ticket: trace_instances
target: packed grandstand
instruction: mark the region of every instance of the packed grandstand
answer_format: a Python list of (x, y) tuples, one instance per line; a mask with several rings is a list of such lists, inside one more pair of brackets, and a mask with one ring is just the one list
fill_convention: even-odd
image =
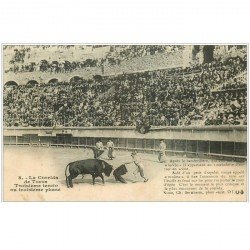
[[(60, 72), (72, 72), (78, 69), (82, 69), (87, 67), (91, 67), (113, 65), (119, 65), (122, 61), (140, 57), (154, 55), (160, 53), (168, 53), (177, 51), (183, 49), (183, 46), (177, 45), (170, 45), (166, 46), (156, 45), (142, 45), (132, 46), (134, 45), (120, 46), (116, 45), (110, 46), (90, 46), (74, 46), (70, 45), (62, 46), (39, 45), (30, 47), (24, 46), (21, 48), (17, 48), (14, 46), (5, 46), (6, 56), (10, 55), (8, 61), (9, 66), (5, 69), (5, 73), (12, 72), (16, 73), (21, 72), (34, 72), (34, 71), (59, 73)], [(103, 50), (98, 50), (98, 48), (107, 48)], [(53, 53), (53, 60), (51, 60), (51, 53)], [(47, 58), (38, 59), (45, 56)], [(72, 55), (69, 58), (68, 54)]]
[[(189, 64), (180, 66), (179, 62), (187, 58), (187, 46), (173, 45), (102, 45), (82, 46), (78, 45), (66, 46), (37, 45), (33, 46), (9, 46), (4, 46), (4, 65), (5, 75), (22, 77), (25, 72), (40, 74), (40, 81), (31, 80), (26, 84), (18, 84), (14, 79), (5, 83), (3, 100), (4, 126), (9, 127), (15, 126), (52, 127), (129, 126), (135, 126), (141, 123), (151, 126), (185, 126), (196, 125), (200, 126), (219, 125), (247, 125), (247, 51), (246, 46), (231, 46), (224, 52), (224, 46), (215, 46), (212, 57), (208, 59), (202, 57), (202, 50), (194, 46), (189, 56)], [(97, 72), (91, 77), (75, 76), (75, 70), (83, 71), (92, 67)], [(72, 76), (67, 82), (58, 80), (57, 75), (66, 73)], [(51, 75), (51, 81), (44, 83), (42, 77), (48, 71)], [(153, 60), (162, 60), (163, 55), (166, 61), (165, 65), (154, 64), (152, 68)], [(138, 68), (130, 65), (135, 65), (139, 64)], [(119, 73), (114, 70), (122, 69)], [(173, 62), (176, 57), (175, 65)]]

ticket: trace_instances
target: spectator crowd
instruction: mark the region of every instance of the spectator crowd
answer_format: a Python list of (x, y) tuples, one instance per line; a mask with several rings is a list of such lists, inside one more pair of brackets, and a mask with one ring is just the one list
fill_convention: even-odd
[[(32, 86), (24, 85), (20, 86), (4, 87), (4, 126), (43, 126), (47, 127), (58, 126), (135, 126), (139, 123), (144, 123), (153, 126), (181, 126), (198, 125), (202, 126), (213, 125), (246, 125), (247, 119), (247, 83), (246, 79), (247, 63), (246, 57), (233, 57), (224, 61), (216, 60), (210, 63), (182, 69), (168, 69), (134, 73), (115, 76), (106, 76), (102, 78), (72, 82), (63, 82), (55, 84), (36, 84)], [(160, 49), (156, 47), (147, 53), (154, 53)], [(139, 49), (136, 53), (142, 54), (146, 47)]]
[[(19, 49), (13, 47), (13, 56), (9, 63), (10, 67), (4, 71), (5, 73), (12, 72), (16, 73), (25, 72), (31, 72), (38, 71), (43, 72), (62, 73), (76, 71), (74, 70), (90, 67), (102, 67), (110, 65), (119, 65), (122, 61), (126, 60), (130, 60), (137, 57), (141, 57), (149, 55), (154, 55), (160, 53), (166, 53), (175, 52), (179, 50), (183, 49), (183, 46), (177, 45), (116, 45), (112, 46), (109, 46), (109, 52), (102, 57), (97, 58), (93, 58), (93, 55), (89, 58), (79, 61), (53, 60), (53, 55), (50, 61), (43, 59), (38, 62), (32, 62), (29, 60), (32, 52), (32, 47), (26, 47)], [(58, 45), (56, 49), (72, 49), (73, 45), (69, 46)], [(43, 46), (38, 45), (34, 48), (40, 48), (44, 50), (48, 49), (51, 45)], [(107, 47), (107, 45), (98, 45), (94, 46), (91, 46), (92, 50), (103, 47)], [(84, 47), (78, 46), (78, 49), (84, 50)]]

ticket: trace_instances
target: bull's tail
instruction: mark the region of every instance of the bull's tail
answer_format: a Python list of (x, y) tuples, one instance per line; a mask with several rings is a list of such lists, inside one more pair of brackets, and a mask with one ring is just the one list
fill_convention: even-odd
[(66, 166), (65, 171), (66, 182), (68, 189), (70, 186), (68, 178), (70, 176), (69, 169), (70, 163)]

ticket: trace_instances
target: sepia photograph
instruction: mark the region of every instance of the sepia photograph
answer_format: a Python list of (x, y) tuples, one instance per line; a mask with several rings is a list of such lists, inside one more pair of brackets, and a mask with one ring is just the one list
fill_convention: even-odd
[(249, 55), (249, 3), (245, 1), (195, 0), (118, 1), (112, 0), (74, 1), (53, 0), (33, 1), (2, 0), (0, 4), (1, 76), (1, 143), (0, 214), (1, 248), (5, 250), (54, 250), (83, 249), (90, 250), (167, 250), (248, 250), (250, 226), (249, 183), (249, 111), (248, 107)]
[(3, 169), (4, 201), (246, 201), (247, 197), (247, 53), (247, 44), (91, 44), (3, 44), (2, 48), (3, 58), (3, 148), (4, 164)]

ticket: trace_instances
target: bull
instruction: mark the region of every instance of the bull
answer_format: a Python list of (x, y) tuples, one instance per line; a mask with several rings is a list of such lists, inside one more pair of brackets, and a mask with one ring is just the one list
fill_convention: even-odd
[(73, 188), (73, 184), (72, 180), (78, 176), (78, 175), (82, 175), (89, 174), (92, 176), (92, 180), (93, 186), (95, 183), (95, 178), (99, 177), (102, 179), (102, 183), (105, 184), (104, 178), (103, 174), (108, 177), (109, 177), (113, 169), (113, 167), (105, 161), (97, 159), (85, 159), (87, 160), (83, 160), (72, 162), (67, 165), (65, 170), (66, 182), (68, 189), (69, 187)]

